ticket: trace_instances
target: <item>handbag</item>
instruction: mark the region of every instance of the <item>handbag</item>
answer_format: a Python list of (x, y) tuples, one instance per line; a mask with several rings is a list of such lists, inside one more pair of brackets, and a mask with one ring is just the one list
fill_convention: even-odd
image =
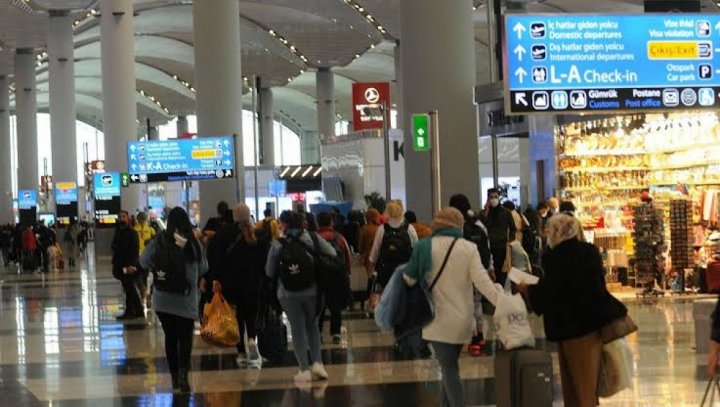
[[(709, 401), (708, 405), (707, 406), (712, 407), (714, 404), (716, 392), (720, 397), (720, 377), (716, 376), (711, 377), (706, 388), (700, 407), (705, 407), (706, 405), (706, 401)], [(708, 396), (710, 396), (709, 400), (708, 400)]]
[(428, 287), (424, 279), (420, 279), (417, 284), (415, 290), (419, 289), (422, 290), (423, 294), (419, 300), (418, 305), (414, 312), (420, 325), (424, 327), (433, 321), (435, 314), (434, 309), (434, 305), (431, 294), (434, 287), (443, 273), (454, 247), (458, 240), (456, 237), (451, 244), (446, 254), (441, 267), (438, 273)]
[(600, 330), (600, 334), (603, 344), (608, 344), (612, 342), (625, 337), (632, 333), (637, 331), (638, 327), (632, 319), (627, 315), (612, 321), (604, 326)]
[(626, 339), (622, 338), (604, 345), (603, 344), (598, 383), (598, 396), (604, 398), (610, 397), (618, 393), (623, 390), (632, 386), (633, 366), (633, 356)]
[(377, 307), (380, 301), (382, 294), (383, 290), (378, 281), (377, 282), (377, 277), (374, 277), (371, 283), (371, 291), (368, 297), (366, 308), (366, 312), (370, 314), (374, 314)]

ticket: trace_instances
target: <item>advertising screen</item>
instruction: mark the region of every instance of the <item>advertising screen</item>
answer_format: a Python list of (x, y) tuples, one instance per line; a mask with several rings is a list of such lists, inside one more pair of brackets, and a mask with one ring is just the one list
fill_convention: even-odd
[(36, 209), (37, 205), (37, 190), (18, 190), (18, 206), (20, 210), (27, 209)]
[(675, 14), (618, 15), (576, 15), (568, 14), (546, 15), (508, 15), (505, 20), (504, 61), (506, 84), (506, 110), (513, 113), (593, 112), (599, 114), (611, 112), (689, 109), (715, 109), (720, 106), (720, 15), (716, 14)]
[(221, 137), (203, 137), (192, 139), (175, 139), (164, 141), (145, 141), (128, 143), (128, 170), (131, 183), (163, 182), (170, 181), (207, 180), (231, 178), (234, 176), (235, 158), (233, 137), (229, 136)]
[(94, 193), (96, 199), (105, 200), (111, 199), (113, 197), (117, 197), (121, 196), (121, 188), (120, 173), (95, 173), (93, 176)]

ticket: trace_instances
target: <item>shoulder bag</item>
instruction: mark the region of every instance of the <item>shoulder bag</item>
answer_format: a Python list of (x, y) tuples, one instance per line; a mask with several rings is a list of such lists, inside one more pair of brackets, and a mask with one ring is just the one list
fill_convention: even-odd
[[(431, 294), (434, 287), (443, 273), (453, 249), (459, 238), (455, 238), (450, 246), (446, 254), (441, 267), (438, 273), (429, 286), (422, 277), (416, 285), (410, 288), (409, 295), (418, 295), (417, 307), (415, 310), (418, 320), (418, 324), (424, 327), (433, 321), (435, 315), (434, 312), (434, 305)], [(412, 292), (416, 290), (416, 294)], [(418, 294), (422, 291), (422, 295)]]

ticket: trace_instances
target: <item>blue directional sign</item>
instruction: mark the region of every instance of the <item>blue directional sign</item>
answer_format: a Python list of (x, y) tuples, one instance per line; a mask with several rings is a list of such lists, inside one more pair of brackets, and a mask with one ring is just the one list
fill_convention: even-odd
[(18, 209), (35, 209), (37, 206), (37, 190), (18, 190)]
[(720, 106), (720, 14), (586, 15), (524, 15), (506, 15), (504, 49), (507, 110), (512, 113), (595, 112), (600, 114), (612, 111), (695, 109), (714, 109)]
[(269, 181), (268, 186), (269, 191), (269, 195), (275, 197), (285, 197), (287, 194), (287, 180), (274, 179)]
[(193, 139), (176, 139), (164, 141), (152, 141), (132, 142), (128, 143), (128, 169), (131, 183), (219, 179), (232, 178), (234, 174), (235, 159), (234, 148), (234, 140), (230, 135), (221, 137), (204, 137)]
[(121, 188), (120, 173), (114, 172), (110, 173), (94, 173), (93, 178), (94, 193), (97, 200), (111, 200), (112, 198), (121, 196)]

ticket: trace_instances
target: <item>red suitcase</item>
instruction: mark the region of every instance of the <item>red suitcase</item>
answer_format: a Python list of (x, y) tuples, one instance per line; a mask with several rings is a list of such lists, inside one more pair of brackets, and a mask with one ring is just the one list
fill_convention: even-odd
[(720, 261), (716, 260), (708, 264), (706, 272), (707, 289), (709, 293), (720, 293)]

